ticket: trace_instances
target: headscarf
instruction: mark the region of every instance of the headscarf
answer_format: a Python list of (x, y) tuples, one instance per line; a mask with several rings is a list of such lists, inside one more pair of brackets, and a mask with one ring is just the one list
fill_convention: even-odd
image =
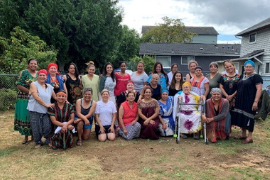
[(189, 85), (190, 90), (192, 88), (191, 84), (189, 82), (185, 82), (184, 84), (183, 82), (182, 88), (183, 90), (183, 87), (187, 85), (188, 87)]
[(47, 75), (48, 74), (47, 70), (43, 69), (42, 69), (38, 71), (38, 74), (43, 73)]
[(255, 64), (252, 60), (247, 60), (244, 64), (245, 67), (248, 63), (249, 64), (253, 66), (253, 68), (255, 68)]
[(49, 64), (47, 68), (49, 71), (50, 67), (52, 67), (53, 66), (57, 68), (55, 69), (58, 69), (58, 65), (55, 63), (49, 63)]
[(170, 92), (166, 89), (162, 89), (164, 90), (161, 90), (161, 94), (165, 92), (168, 93)]
[(215, 92), (220, 92), (218, 93), (222, 94), (222, 92), (220, 88), (212, 88), (210, 94), (213, 94)]

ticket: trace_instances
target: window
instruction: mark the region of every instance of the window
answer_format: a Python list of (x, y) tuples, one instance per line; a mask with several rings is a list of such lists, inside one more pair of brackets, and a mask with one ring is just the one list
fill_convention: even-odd
[(156, 56), (155, 58), (156, 62), (160, 62), (163, 66), (163, 68), (168, 68), (169, 67), (170, 69), (171, 65), (171, 56)]
[(256, 33), (252, 33), (254, 34), (250, 34), (249, 37), (249, 42), (251, 43), (256, 42)]
[(181, 59), (181, 65), (188, 65), (188, 62), (191, 60), (195, 60), (195, 57), (193, 56), (182, 56)]
[(270, 73), (270, 63), (269, 62), (265, 64), (265, 73)]

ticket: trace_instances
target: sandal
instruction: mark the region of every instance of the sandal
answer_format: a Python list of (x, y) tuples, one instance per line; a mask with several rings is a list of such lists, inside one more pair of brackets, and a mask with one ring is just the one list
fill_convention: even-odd
[(26, 140), (23, 142), (21, 143), (24, 145), (28, 145), (30, 143)]
[(76, 144), (77, 146), (81, 146), (82, 145), (82, 141), (79, 139), (77, 139)]

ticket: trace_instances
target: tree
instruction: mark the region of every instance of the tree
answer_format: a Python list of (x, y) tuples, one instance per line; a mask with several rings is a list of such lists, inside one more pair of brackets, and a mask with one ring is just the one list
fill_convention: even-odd
[(47, 46), (45, 42), (39, 39), (39, 37), (30, 35), (30, 34), (19, 27), (15, 27), (10, 33), (10, 38), (8, 39), (0, 36), (0, 50), (1, 48), (0, 55), (0, 73), (11, 73), (16, 74), (27, 67), (27, 63), (28, 59), (32, 58), (36, 58), (39, 63), (39, 68), (45, 68), (46, 70), (48, 63), (56, 61), (57, 51), (52, 47)]
[(144, 33), (141, 39), (142, 42), (159, 43), (189, 43), (193, 40), (192, 39), (195, 34), (190, 32), (186, 32), (185, 26), (183, 22), (181, 22), (181, 19), (171, 19), (167, 17), (163, 17), (162, 19), (164, 22), (157, 25)]
[(148, 75), (151, 71), (152, 73), (153, 66), (154, 68), (155, 60), (154, 58), (150, 56), (146, 56), (140, 57), (137, 56), (135, 57), (131, 59), (129, 59), (131, 60), (127, 62), (128, 67), (133, 71), (136, 71), (137, 65), (138, 62), (141, 61), (144, 63), (144, 70)]
[(53, 45), (58, 51), (57, 60), (61, 68), (66, 63), (72, 61), (78, 64), (81, 68), (85, 67), (85, 63), (90, 60), (93, 60), (99, 68), (107, 61), (114, 61), (115, 56), (114, 55), (118, 50), (122, 34), (122, 27), (120, 23), (122, 20), (122, 10), (116, 6), (118, 0), (104, 0), (100, 1), (94, 0), (42, 0), (38, 1), (34, 0), (7, 0), (5, 1), (0, 1), (0, 22), (4, 25), (0, 27), (0, 34), (7, 38), (8, 32), (14, 27), (18, 25), (30, 33), (38, 36), (49, 45)]
[(118, 61), (129, 61), (129, 60), (137, 55), (138, 55), (140, 46), (140, 38), (138, 33), (133, 29), (129, 29), (128, 26), (124, 25), (122, 28), (122, 39), (121, 39), (119, 47), (116, 53), (115, 54), (116, 58), (114, 58)]

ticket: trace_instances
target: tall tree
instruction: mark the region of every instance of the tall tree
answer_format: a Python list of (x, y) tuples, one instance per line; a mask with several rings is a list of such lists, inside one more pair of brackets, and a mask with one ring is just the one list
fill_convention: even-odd
[[(94, 60), (98, 66), (102, 66), (106, 61), (113, 61), (113, 55), (118, 49), (121, 40), (122, 30), (120, 23), (122, 20), (122, 10), (116, 6), (118, 1), (116, 0), (104, 0), (100, 1), (94, 0), (42, 0), (38, 1), (34, 0), (7, 0), (5, 1), (0, 1), (0, 21), (5, 26), (1, 26), (0, 30), (0, 34), (7, 36), (8, 32), (15, 26), (18, 25), (34, 35), (37, 35), (49, 45), (53, 45), (58, 51), (58, 63), (62, 66), (66, 63), (72, 61), (83, 67), (85, 62), (90, 60)], [(8, 11), (12, 9), (11, 13)]]
[(157, 25), (144, 33), (141, 39), (142, 42), (159, 43), (189, 43), (193, 40), (192, 39), (195, 34), (190, 32), (186, 32), (185, 26), (183, 22), (181, 22), (181, 19), (171, 19), (167, 17), (163, 17), (162, 19), (164, 22)]
[(134, 58), (137, 54), (138, 56), (140, 45), (140, 38), (138, 33), (133, 29), (129, 29), (128, 26), (124, 25), (123, 24), (122, 31), (122, 39), (121, 39), (119, 47), (116, 53), (115, 52), (116, 60), (119, 61), (128, 61), (132, 58)]
[(27, 67), (27, 63), (28, 59), (32, 58), (36, 58), (39, 63), (39, 68), (47, 68), (47, 65), (51, 62), (55, 62), (56, 60), (57, 52), (54, 48), (47, 46), (45, 42), (38, 37), (30, 35), (30, 34), (19, 27), (15, 27), (10, 33), (11, 36), (8, 39), (0, 36), (0, 73), (12, 73), (16, 74)]

